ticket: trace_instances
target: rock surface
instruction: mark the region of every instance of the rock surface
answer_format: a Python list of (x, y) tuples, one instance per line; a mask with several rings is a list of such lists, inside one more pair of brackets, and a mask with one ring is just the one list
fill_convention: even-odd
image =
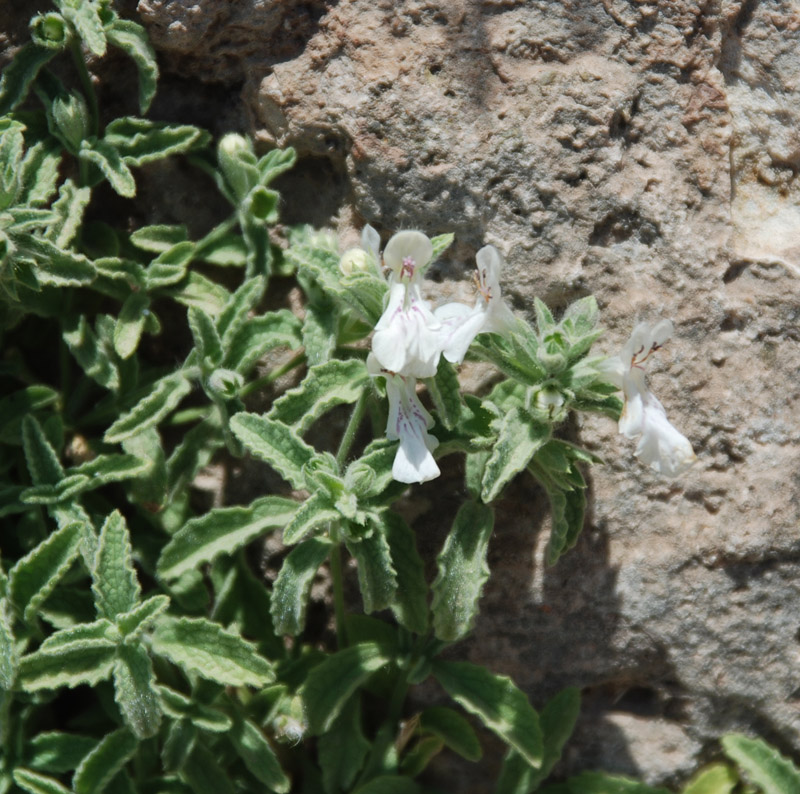
[[(137, 6), (170, 75), (239, 90), (254, 133), (264, 144), (295, 145), (305, 160), (282, 184), (291, 214), (298, 200), (314, 213), (314, 222), (336, 224), (345, 246), (368, 221), (387, 234), (401, 228), (456, 232), (458, 243), (433, 276), (463, 290), (477, 248), (492, 242), (509, 256), (504, 289), (520, 313), (536, 294), (557, 309), (580, 295), (597, 294), (608, 333), (598, 346), (613, 353), (638, 319), (672, 318), (678, 328), (651, 381), (673, 420), (691, 439), (700, 458), (694, 470), (676, 482), (661, 480), (639, 465), (611, 422), (591, 418), (573, 430), (581, 442), (604, 453), (609, 463), (592, 474), (592, 508), (580, 545), (552, 570), (541, 565), (548, 521), (540, 492), (515, 484), (499, 512), (490, 561), (493, 572), (474, 637), (464, 649), (469, 658), (512, 676), (538, 703), (568, 683), (584, 689), (584, 716), (561, 766), (564, 773), (594, 767), (642, 776), (650, 782), (675, 782), (715, 752), (716, 737), (732, 729), (758, 733), (791, 753), (800, 751), (797, 606), (800, 595), (800, 235), (800, 8), (788, 0), (343, 0), (336, 2), (141, 0)], [(450, 517), (436, 482), (420, 488), (414, 508), (432, 554)], [(500, 759), (488, 757), (480, 772), (439, 768), (440, 784), (453, 791), (485, 792)]]

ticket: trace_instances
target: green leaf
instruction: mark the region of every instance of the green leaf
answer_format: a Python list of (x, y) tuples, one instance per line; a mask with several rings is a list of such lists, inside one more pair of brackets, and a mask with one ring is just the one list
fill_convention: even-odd
[(470, 501), (463, 504), (457, 515), (452, 528), (437, 559), (438, 575), (432, 586), (433, 594), (432, 610), (435, 635), (441, 640), (452, 642), (462, 638), (470, 631), (479, 610), (478, 603), (485, 583), (489, 576), (487, 560), (488, 546), (494, 523), (494, 513), (490, 507)]
[(145, 226), (138, 229), (131, 233), (130, 242), (141, 250), (159, 254), (167, 251), (179, 243), (187, 242), (189, 238), (187, 227), (183, 225), (166, 225), (162, 224)]
[(73, 26), (84, 43), (91, 52), (100, 57), (104, 56), (107, 50), (105, 29), (99, 15), (99, 7), (92, 2), (85, 2), (85, 0), (56, 0), (56, 4), (64, 18)]
[(144, 648), (123, 644), (119, 646), (118, 656), (113, 670), (115, 698), (126, 725), (137, 739), (142, 740), (154, 736), (158, 731), (162, 716), (158, 695), (154, 686), (155, 682), (151, 660)]
[(140, 25), (132, 21), (115, 18), (112, 23), (105, 28), (105, 32), (110, 44), (123, 50), (135, 62), (139, 76), (139, 102), (141, 114), (146, 114), (156, 92), (159, 73), (154, 49), (150, 43), (145, 29)]
[(89, 485), (82, 490), (92, 490), (113, 482), (118, 482), (131, 479), (147, 472), (150, 467), (150, 462), (134, 455), (126, 454), (101, 454), (91, 460), (70, 469), (69, 473), (73, 475), (83, 475), (89, 479)]
[(336, 360), (310, 367), (306, 376), (298, 387), (288, 391), (276, 401), (268, 415), (270, 419), (290, 425), (300, 434), (305, 433), (313, 422), (336, 405), (355, 403), (360, 397), (370, 378), (362, 361), (352, 360)]
[(494, 794), (526, 794), (537, 789), (548, 776), (560, 758), (564, 746), (572, 733), (580, 711), (580, 691), (575, 688), (567, 688), (559, 693), (547, 703), (539, 716), (544, 739), (543, 758), (541, 768), (533, 769), (520, 754), (511, 748), (506, 755), (496, 789)]
[(180, 284), (164, 291), (162, 294), (187, 307), (194, 306), (214, 315), (222, 311), (230, 296), (229, 292), (223, 287), (192, 269)]
[(510, 746), (519, 752), (532, 767), (540, 768), (543, 758), (543, 740), (538, 716), (525, 695), (508, 677), (494, 675), (484, 668), (467, 662), (452, 662), (434, 661), (433, 674), (451, 697), (469, 712), (475, 715), (491, 730)]
[(732, 794), (739, 781), (739, 777), (733, 769), (725, 764), (717, 763), (709, 766), (695, 775), (685, 786), (682, 790), (682, 794)]
[(417, 783), (412, 778), (396, 775), (382, 775), (372, 778), (369, 782), (355, 790), (352, 794), (418, 794), (421, 790)]
[(85, 623), (81, 623), (58, 631), (48, 636), (40, 646), (39, 651), (55, 652), (60, 649), (67, 648), (76, 643), (82, 643), (86, 641), (116, 641), (118, 636), (111, 621), (103, 618)]
[(115, 776), (135, 753), (137, 748), (137, 739), (126, 729), (121, 729), (105, 736), (98, 744), (94, 750), (87, 755), (76, 770), (72, 783), (75, 794), (101, 794)]
[(330, 498), (325, 493), (315, 493), (303, 503), (297, 506), (294, 514), (284, 528), (283, 535), (283, 544), (288, 545), (295, 545), (306, 535), (318, 527), (341, 518), (340, 513), (330, 505)]
[(439, 418), (448, 429), (453, 429), (460, 418), (464, 407), (461, 395), (461, 389), (455, 369), (449, 362), (441, 357), (435, 377), (424, 380), (436, 408)]
[(198, 743), (181, 769), (181, 775), (186, 781), (190, 787), (192, 794), (234, 794), (234, 788), (228, 775), (214, 759), (214, 754), (201, 744)]
[(175, 579), (186, 571), (205, 563), (214, 562), (220, 555), (230, 554), (269, 531), (283, 526), (289, 522), (298, 508), (298, 502), (275, 496), (269, 496), (254, 501), (249, 507), (234, 507), (214, 509), (202, 516), (190, 520), (176, 533), (164, 548), (158, 562), (158, 574), (165, 579)]
[(22, 789), (30, 794), (72, 794), (71, 791), (64, 786), (54, 778), (20, 767), (16, 767), (13, 772), (13, 778), (15, 783)]
[(583, 527), (586, 502), (585, 489), (578, 488), (570, 491), (561, 491), (554, 489), (548, 489), (548, 494), (551, 506), (552, 524), (551, 536), (548, 542), (545, 558), (548, 565), (554, 565), (562, 554), (574, 546)]
[(190, 618), (170, 619), (162, 618), (152, 637), (152, 651), (168, 659), (185, 670), (224, 685), (237, 686), (249, 685), (262, 686), (275, 678), (270, 664), (258, 654), (254, 646), (239, 636), (204, 618)]
[(789, 760), (781, 755), (776, 749), (760, 739), (752, 739), (740, 734), (729, 734), (721, 738), (723, 752), (744, 771), (746, 778), (763, 790), (764, 794), (783, 794), (800, 791), (800, 770)]
[(218, 709), (208, 706), (195, 699), (191, 699), (176, 691), (164, 686), (159, 686), (158, 688), (165, 713), (176, 720), (183, 719), (190, 721), (202, 730), (217, 733), (224, 733), (229, 731), (233, 724), (231, 717)]
[(295, 150), (288, 146), (286, 149), (274, 149), (268, 152), (258, 160), (257, 165), (260, 183), (266, 186), (283, 173), (292, 168), (297, 160), (297, 156)]
[(253, 366), (267, 351), (282, 346), (292, 349), (298, 349), (302, 343), (300, 332), (300, 321), (289, 311), (284, 309), (265, 314), (248, 321), (235, 333), (226, 350), (225, 367), (245, 374), (251, 370)]
[(123, 360), (129, 358), (137, 348), (149, 314), (150, 299), (145, 292), (132, 292), (123, 303), (114, 330), (113, 342), (115, 351)]
[(232, 295), (225, 307), (217, 319), (216, 329), (221, 339), (222, 348), (227, 352), (239, 330), (249, 321), (248, 314), (256, 306), (263, 296), (266, 286), (265, 280), (261, 277), (255, 277), (250, 279), (246, 279)]
[(155, 426), (171, 412), (192, 389), (192, 385), (180, 371), (159, 379), (154, 385), (153, 390), (128, 412), (124, 414), (107, 429), (103, 439), (108, 443), (117, 443), (133, 437), (144, 430)]
[(271, 601), (271, 612), (276, 633), (284, 635), (296, 636), (304, 629), (306, 609), (312, 583), (320, 566), (328, 556), (330, 545), (329, 541), (319, 538), (311, 538), (299, 544), (288, 554), (274, 583)]
[(435, 262), (452, 244), (455, 238), (454, 233), (448, 233), (433, 237), (431, 240), (433, 251), (431, 262)]
[(237, 719), (229, 736), (236, 750), (248, 769), (257, 779), (271, 790), (281, 794), (285, 794), (290, 790), (291, 782), (282, 769), (278, 760), (271, 746), (260, 729), (251, 720)]
[(75, 237), (82, 222), (85, 209), (91, 197), (91, 189), (87, 187), (76, 187), (70, 178), (60, 186), (58, 198), (53, 203), (51, 209), (54, 220), (48, 224), (46, 237), (58, 247), (63, 249), (69, 245)]
[(116, 644), (106, 639), (86, 639), (47, 647), (43, 646), (37, 651), (24, 657), (20, 661), (18, 672), (18, 682), (24, 691), (32, 692), (43, 689), (71, 688), (84, 684), (92, 686), (109, 677), (112, 673), (116, 651)]
[(28, 235), (14, 237), (22, 258), (33, 263), (37, 283), (59, 287), (87, 285), (93, 281), (97, 272), (92, 262), (82, 255), (69, 250), (60, 248), (51, 241), (41, 237)]
[(269, 463), (279, 474), (296, 488), (305, 488), (306, 482), (302, 468), (315, 457), (315, 451), (303, 441), (285, 424), (257, 414), (241, 412), (231, 418), (230, 427), (234, 434), (254, 456)]
[(157, 617), (161, 615), (169, 607), (170, 601), (169, 597), (164, 595), (154, 595), (136, 606), (128, 612), (117, 615), (116, 622), (121, 633), (127, 639), (135, 637), (150, 627)]
[[(0, 708), (2, 708), (2, 701), (5, 697), (3, 691), (10, 692), (13, 686), (17, 667), (17, 652), (11, 616), (7, 598), (0, 598)], [(4, 735), (4, 731), (0, 729), (0, 735)]]
[(69, 500), (86, 489), (90, 482), (84, 475), (70, 475), (65, 477), (55, 485), (44, 485), (34, 486), (23, 490), (19, 496), (20, 500), (26, 504), (56, 505)]
[(218, 231), (219, 227), (197, 242), (196, 258), (207, 263), (225, 267), (242, 267), (246, 266), (247, 248), (241, 235), (230, 233), (227, 228), (223, 231)]
[(38, 734), (30, 739), (27, 744), (25, 758), (26, 765), (37, 771), (59, 774), (72, 771), (77, 767), (80, 762), (96, 745), (96, 739), (78, 734), (54, 731)]
[(372, 643), (364, 643), (349, 647), (330, 656), (310, 671), (301, 690), (311, 735), (320, 735), (329, 729), (349, 698), (374, 672), (387, 664), (390, 660), (379, 645)]
[(365, 612), (370, 613), (387, 608), (392, 603), (398, 587), (397, 576), (392, 563), (390, 547), (380, 527), (375, 525), (372, 533), (358, 541), (347, 541), (347, 547), (357, 563), (358, 578)]
[(114, 391), (119, 388), (120, 382), (118, 369), (113, 357), (113, 351), (95, 333), (90, 327), (85, 316), (80, 314), (76, 325), (70, 324), (66, 326), (63, 335), (64, 340), (78, 363), (87, 375), (105, 388)]
[(57, 391), (47, 386), (39, 385), (33, 385), (16, 391), (0, 399), (0, 441), (7, 444), (20, 443), (22, 438), (22, 421), (26, 415), (32, 414), (57, 402), (60, 396)]
[(508, 482), (519, 472), (524, 469), (535, 452), (549, 439), (551, 431), (549, 426), (535, 421), (527, 412), (519, 408), (514, 408), (498, 421), (498, 438), (484, 471), (481, 499), (486, 503), (493, 501)]
[(431, 707), (422, 712), (419, 724), (420, 730), (437, 736), (451, 749), (469, 761), (476, 762), (482, 757), (482, 748), (474, 730), (466, 719), (456, 711), (445, 707)]
[(0, 116), (5, 116), (13, 110), (24, 101), (32, 84), (35, 80), (41, 68), (57, 54), (58, 50), (42, 47), (32, 43), (26, 43), (16, 54), (12, 62), (3, 69), (0, 81)]
[(360, 702), (359, 697), (352, 697), (347, 702), (329, 730), (318, 739), (318, 754), (323, 777), (323, 783), (326, 794), (338, 794), (341, 790), (350, 791), (372, 745), (364, 736), (361, 723)]
[[(625, 777), (596, 772), (585, 772), (577, 776), (569, 779), (565, 784), (569, 794), (671, 794), (668, 789), (661, 787), (652, 787), (640, 782)], [(550, 789), (549, 785), (546, 790)]]
[(130, 537), (125, 520), (119, 511), (113, 511), (105, 521), (100, 533), (92, 576), (93, 580), (92, 589), (95, 600), (98, 616), (113, 620), (120, 614), (130, 612), (139, 602), (141, 591), (133, 564)]
[(194, 253), (194, 244), (190, 240), (177, 243), (159, 254), (151, 263), (146, 271), (147, 289), (151, 290), (176, 284), (185, 277), (187, 268), (192, 260)]
[(107, 125), (104, 140), (118, 151), (119, 155), (127, 165), (138, 166), (176, 154), (184, 153), (190, 150), (204, 147), (210, 139), (208, 133), (196, 127), (188, 125), (176, 125), (133, 117), (122, 117), (114, 120)]
[(136, 184), (133, 175), (117, 149), (108, 139), (91, 141), (85, 140), (81, 142), (79, 154), (79, 158), (97, 166), (111, 186), (118, 194), (124, 197), (133, 197), (136, 193)]
[(29, 624), (35, 622), (40, 605), (47, 599), (79, 554), (82, 532), (80, 524), (70, 523), (55, 532), (16, 563), (9, 573), (9, 590), (10, 600), (23, 615), (25, 622)]
[[(37, 143), (29, 148), (20, 166), (18, 183), (22, 191), (19, 196), (20, 202), (30, 206), (44, 205), (49, 202), (56, 190), (62, 158), (61, 146), (51, 140), (46, 140)], [(57, 209), (52, 205), (51, 209), (53, 216), (64, 210), (63, 206)], [(74, 184), (68, 178), (62, 186), (62, 193), (66, 185), (70, 185), (69, 191)], [(71, 241), (71, 236), (63, 245)]]
[(191, 330), (198, 356), (202, 366), (207, 361), (211, 367), (217, 366), (221, 360), (223, 354), (221, 340), (217, 332), (215, 324), (211, 317), (204, 311), (196, 307), (191, 307), (188, 312), (188, 323)]
[(423, 562), (416, 548), (415, 534), (400, 515), (386, 510), (381, 516), (384, 526), (385, 535), (389, 545), (392, 565), (397, 573), (397, 591), (393, 602), (390, 606), (397, 620), (404, 628), (422, 635), (428, 630), (429, 613), (427, 601), (427, 587)]
[(336, 303), (323, 293), (321, 297), (310, 301), (306, 306), (306, 313), (302, 327), (302, 338), (309, 364), (318, 365), (330, 361), (334, 354), (337, 346), (339, 319), (339, 312)]
[(64, 471), (54, 450), (45, 436), (41, 426), (34, 416), (26, 416), (23, 421), (23, 443), (27, 465), (33, 481), (35, 485), (56, 485), (64, 476)]

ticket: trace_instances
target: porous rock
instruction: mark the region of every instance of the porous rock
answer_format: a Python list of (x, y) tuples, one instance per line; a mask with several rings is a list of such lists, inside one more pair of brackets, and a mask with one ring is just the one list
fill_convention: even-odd
[[(448, 281), (468, 279), (473, 253), (486, 242), (499, 246), (509, 259), (503, 282), (511, 303), (526, 314), (535, 294), (557, 309), (587, 292), (597, 294), (607, 332), (598, 348), (614, 353), (638, 319), (673, 318), (677, 331), (652, 373), (654, 389), (697, 450), (697, 466), (677, 481), (665, 481), (640, 465), (611, 422), (593, 416), (571, 429), (574, 438), (607, 458), (591, 475), (591, 510), (579, 546), (551, 570), (541, 563), (548, 525), (543, 495), (526, 483), (512, 485), (498, 515), (490, 562), (493, 572), (473, 639), (462, 650), (471, 659), (513, 676), (537, 704), (566, 684), (584, 689), (584, 713), (560, 772), (592, 767), (640, 775), (651, 782), (674, 782), (716, 751), (718, 735), (732, 729), (761, 734), (788, 752), (800, 752), (797, 659), (800, 499), (800, 321), (799, 54), (800, 12), (790, 0), (350, 0), (337, 3), (140, 1), (138, 10), (174, 71), (236, 86), (241, 84), (253, 131), (263, 144), (294, 145), (304, 159), (340, 175), (331, 220), (349, 243), (365, 221), (387, 234), (401, 228), (456, 232), (459, 244), (432, 276)], [(417, 491), (420, 537), (433, 553), (450, 516), (435, 482)], [(438, 768), (450, 791), (485, 791), (500, 759), (494, 756), (479, 773)], [(292, 181), (281, 183), (291, 204)]]

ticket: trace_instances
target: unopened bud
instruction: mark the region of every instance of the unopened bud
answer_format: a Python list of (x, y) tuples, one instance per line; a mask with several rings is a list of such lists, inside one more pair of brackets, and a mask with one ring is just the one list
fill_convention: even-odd
[(346, 277), (355, 274), (353, 273), (365, 272), (370, 269), (370, 254), (362, 248), (353, 248), (346, 251), (342, 256), (339, 263), (340, 270)]
[(39, 15), (33, 18), (30, 23), (30, 28), (32, 37), (35, 43), (49, 49), (61, 49), (65, 46), (68, 36), (68, 32), (66, 24), (63, 18), (58, 13), (48, 13), (43, 15)]

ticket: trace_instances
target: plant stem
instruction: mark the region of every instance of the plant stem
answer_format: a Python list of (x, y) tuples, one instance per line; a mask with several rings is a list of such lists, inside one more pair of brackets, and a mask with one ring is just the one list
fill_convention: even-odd
[(296, 367), (302, 365), (306, 360), (306, 354), (303, 352), (298, 354), (288, 362), (274, 369), (264, 376), (247, 384), (240, 390), (239, 395), (243, 398), (268, 385)]
[(367, 392), (366, 388), (361, 394), (354, 407), (340, 444), (336, 457), (337, 462), (340, 468), (343, 466), (351, 447), (357, 431), (361, 423), (366, 407)]
[(330, 526), (330, 537), (333, 542), (329, 557), (330, 567), (333, 584), (333, 589), (337, 642), (340, 650), (348, 646), (345, 622), (345, 608), (343, 584), (343, 574), (339, 526), (337, 522), (333, 522)]

